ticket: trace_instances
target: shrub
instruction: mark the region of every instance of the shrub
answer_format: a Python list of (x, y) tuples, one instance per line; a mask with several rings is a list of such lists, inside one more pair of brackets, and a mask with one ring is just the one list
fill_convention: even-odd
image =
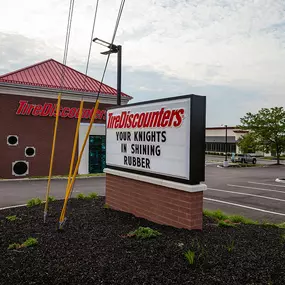
[(224, 221), (219, 221), (218, 226), (221, 227), (234, 227), (236, 226), (232, 224)]
[(21, 246), (22, 247), (29, 247), (34, 246), (38, 244), (38, 242), (36, 238), (29, 237)]
[(85, 195), (83, 193), (79, 193), (76, 197), (78, 199), (85, 199)]
[(50, 202), (56, 201), (56, 198), (53, 196), (49, 196), (48, 199), (49, 203)]
[(204, 215), (210, 217), (214, 218), (218, 220), (224, 220), (228, 218), (228, 216), (224, 214), (221, 210), (217, 209), (219, 210), (213, 211), (205, 210), (203, 211)]
[(242, 216), (238, 215), (231, 215), (233, 216), (228, 216), (228, 218), (231, 222), (235, 223), (250, 224), (257, 224), (259, 223), (250, 219), (248, 219)]
[(8, 247), (8, 249), (17, 249), (25, 247), (30, 247), (34, 246), (38, 244), (38, 242), (36, 238), (29, 237), (26, 241), (21, 244), (17, 243), (10, 244)]
[(12, 243), (14, 244), (10, 244), (8, 247), (8, 249), (16, 249), (20, 248), (20, 244), (16, 243)]
[(27, 202), (27, 207), (31, 207), (42, 204), (42, 200), (39, 198), (33, 198)]
[(278, 224), (270, 223), (272, 222), (263, 221), (262, 224), (262, 226), (278, 228), (280, 226)]
[(82, 193), (80, 193), (75, 197), (78, 199), (83, 199), (87, 200), (94, 199), (98, 199), (99, 197), (98, 193), (94, 192), (90, 193), (89, 192), (88, 196), (86, 196)]
[(105, 209), (109, 209), (111, 207), (107, 204), (103, 204), (105, 205), (103, 206)]
[(88, 198), (91, 199), (98, 199), (99, 197), (98, 193), (94, 192), (90, 193), (89, 192)]
[(219, 221), (223, 221), (229, 224), (229, 222), (231, 223), (235, 223), (250, 224), (252, 225), (257, 224), (255, 225), (260, 224), (256, 221), (254, 221), (252, 220), (239, 215), (229, 215), (229, 216), (225, 214), (220, 210), (213, 211), (205, 210), (203, 212), (204, 215), (215, 219)]
[(227, 246), (226, 247), (228, 251), (228, 252), (232, 252), (234, 248), (234, 240)]
[(285, 229), (285, 222), (281, 223), (276, 225), (279, 226), (277, 227)]
[(15, 215), (11, 215), (13, 216), (8, 216), (5, 218), (9, 221), (13, 221), (17, 220), (17, 216)]
[(188, 251), (184, 253), (184, 255), (190, 265), (193, 265), (195, 261), (195, 252), (190, 250), (188, 250)]
[(139, 239), (144, 239), (157, 237), (158, 236), (162, 234), (158, 231), (152, 229), (148, 227), (139, 227), (137, 230), (130, 232), (126, 235), (129, 237), (135, 237)]

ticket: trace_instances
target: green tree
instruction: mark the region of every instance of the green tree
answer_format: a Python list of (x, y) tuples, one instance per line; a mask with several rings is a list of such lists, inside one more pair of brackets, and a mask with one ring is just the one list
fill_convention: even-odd
[(260, 147), (264, 146), (265, 148), (270, 150), (276, 152), (277, 164), (280, 164), (280, 156), (281, 152), (285, 149), (285, 110), (281, 107), (275, 107), (271, 108), (263, 108), (255, 114), (250, 112), (245, 115), (241, 120), (241, 124), (240, 128), (251, 131), (252, 135), (256, 138), (256, 142)]
[(248, 133), (244, 135), (238, 140), (237, 144), (238, 146), (241, 150), (241, 152), (246, 153), (254, 153), (255, 151), (260, 149), (260, 144), (259, 146), (258, 138), (256, 138), (255, 134), (251, 132)]

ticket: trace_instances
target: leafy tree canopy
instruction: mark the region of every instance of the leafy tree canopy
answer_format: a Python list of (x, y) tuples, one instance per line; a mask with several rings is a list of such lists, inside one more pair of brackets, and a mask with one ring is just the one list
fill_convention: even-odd
[(250, 112), (245, 115), (241, 120), (241, 125), (238, 127), (242, 129), (248, 130), (252, 133), (252, 137), (255, 138), (255, 142), (260, 146), (263, 145), (271, 150), (276, 152), (277, 158), (277, 163), (279, 163), (280, 154), (285, 148), (285, 110), (281, 107), (274, 107), (272, 108), (263, 108), (255, 114)]
[(258, 139), (254, 133), (250, 132), (244, 135), (238, 140), (237, 144), (239, 148), (240, 148), (243, 153), (251, 153), (255, 152), (255, 151), (260, 149), (260, 146), (258, 142)]

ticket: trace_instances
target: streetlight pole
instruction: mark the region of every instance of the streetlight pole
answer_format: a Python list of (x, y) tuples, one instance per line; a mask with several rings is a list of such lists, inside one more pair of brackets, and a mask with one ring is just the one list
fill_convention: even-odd
[(101, 52), (101, 54), (106, 55), (114, 53), (117, 53), (117, 105), (121, 106), (121, 85), (122, 57), (122, 46), (120, 45), (115, 45), (107, 42), (98, 38), (94, 38), (93, 41), (99, 44), (108, 48), (110, 50), (104, 51), (106, 52)]
[(228, 151), (227, 146), (227, 125), (225, 125), (225, 161), (227, 161), (227, 149)]
[(120, 106), (121, 104), (121, 73), (122, 57), (122, 47), (123, 46), (119, 45), (117, 47), (118, 52), (117, 61), (117, 105)]
[(223, 163), (223, 167), (227, 167), (229, 166), (227, 154), (228, 148), (228, 137), (227, 133), (228, 129), (228, 125), (222, 125), (224, 124), (220, 125), (225, 127), (225, 159)]

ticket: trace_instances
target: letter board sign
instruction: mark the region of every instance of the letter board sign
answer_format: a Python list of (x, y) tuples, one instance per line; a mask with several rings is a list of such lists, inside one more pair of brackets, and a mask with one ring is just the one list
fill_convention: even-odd
[[(177, 97), (126, 105), (118, 107), (113, 107), (107, 110), (106, 133), (106, 167), (139, 174), (145, 175), (191, 184), (197, 184), (204, 179), (205, 149), (205, 96), (187, 95)], [(194, 159), (196, 163), (190, 163)]]

